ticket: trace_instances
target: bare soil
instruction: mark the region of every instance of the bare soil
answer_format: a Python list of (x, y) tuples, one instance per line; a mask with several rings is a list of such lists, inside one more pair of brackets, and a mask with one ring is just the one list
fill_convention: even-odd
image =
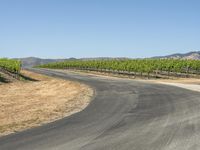
[(173, 79), (165, 80), (161, 79), (157, 80), (149, 80), (149, 82), (164, 84), (168, 85), (175, 86), (183, 88), (194, 91), (200, 92), (200, 79), (186, 78), (176, 78), (178, 79), (175, 79), (171, 80)]
[(56, 120), (80, 111), (86, 107), (89, 103), (94, 92), (89, 86), (75, 82), (58, 79), (53, 78), (38, 74), (27, 71), (22, 71), (22, 74), (38, 81), (17, 81), (10, 83), (1, 83), (0, 86), (0, 136), (19, 131), (29, 128), (33, 127)]
[(178, 83), (189, 84), (193, 84), (200, 85), (200, 79), (190, 78), (177, 78), (173, 79), (163, 79), (151, 80), (149, 81), (161, 82), (174, 83)]

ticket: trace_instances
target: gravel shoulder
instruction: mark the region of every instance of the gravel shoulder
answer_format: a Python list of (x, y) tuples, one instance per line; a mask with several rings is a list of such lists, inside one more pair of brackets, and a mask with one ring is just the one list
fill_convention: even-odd
[(174, 86), (179, 87), (190, 90), (200, 92), (200, 79), (188, 78), (177, 78), (175, 79), (163, 79), (151, 80), (147, 80), (147, 82), (162, 84), (164, 84)]
[(86, 107), (89, 104), (94, 92), (89, 86), (75, 82), (54, 78), (42, 75), (27, 71), (22, 71), (22, 74), (36, 80), (37, 81), (17, 81), (10, 83), (6, 83), (0, 84), (0, 136), (6, 135), (15, 132), (21, 131), (25, 129), (34, 127), (42, 125), (70, 115), (80, 111)]

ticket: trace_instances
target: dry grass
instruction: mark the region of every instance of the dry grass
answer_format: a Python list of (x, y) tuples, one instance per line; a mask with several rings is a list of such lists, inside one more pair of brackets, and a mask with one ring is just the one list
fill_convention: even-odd
[(1, 94), (0, 95), (0, 135), (5, 135), (16, 131), (20, 131), (24, 129), (37, 126), (72, 114), (81, 110), (87, 106), (93, 94), (93, 90), (89, 87), (85, 85), (75, 82), (67, 81), (53, 78), (26, 71), (23, 71), (23, 74), (32, 78), (39, 80), (35, 82), (29, 81), (20, 82), (22, 81), (6, 84), (1, 84), (0, 87)]

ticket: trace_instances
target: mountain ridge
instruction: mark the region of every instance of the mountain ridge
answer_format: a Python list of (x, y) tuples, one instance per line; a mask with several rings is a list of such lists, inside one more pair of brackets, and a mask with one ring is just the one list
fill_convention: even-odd
[(53, 62), (60, 62), (62, 61), (75, 59), (76, 58), (62, 59), (49, 59), (49, 58), (47, 59), (35, 57), (26, 57), (24, 58), (15, 58), (13, 59), (20, 60), (22, 63), (22, 67), (31, 67), (39, 65), (41, 65)]
[(153, 58), (162, 58), (160, 59), (164, 58), (168, 58), (181, 59), (189, 59), (196, 60), (200, 60), (200, 51), (190, 51), (192, 52), (184, 53), (177, 53), (169, 55), (164, 56), (160, 56), (152, 57)]
[[(22, 62), (22, 67), (31, 67), (35, 66), (49, 63), (54, 62), (59, 62), (69, 60), (102, 60), (119, 59), (131, 59), (133, 58), (121, 57), (105, 57), (83, 58), (78, 58), (80, 59), (75, 58), (71, 57), (73, 58), (56, 59), (52, 59), (33, 57), (27, 57), (23, 58), (13, 58), (19, 60)], [(177, 53), (169, 55), (163, 56), (158, 56), (152, 57), (150, 58), (165, 59), (169, 58), (176, 59), (185, 59), (200, 60), (200, 51), (190, 51), (192, 52), (184, 53)]]

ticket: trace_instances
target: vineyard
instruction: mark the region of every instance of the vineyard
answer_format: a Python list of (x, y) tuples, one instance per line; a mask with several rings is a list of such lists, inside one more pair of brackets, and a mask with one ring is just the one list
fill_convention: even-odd
[(114, 72), (123, 74), (147, 76), (148, 77), (153, 74), (154, 76), (159, 75), (165, 75), (169, 76), (172, 75), (189, 77), (189, 75), (200, 75), (200, 61), (198, 60), (191, 60), (169, 59), (128, 59), (120, 60), (114, 59), (112, 60), (80, 60), (68, 61), (52, 63), (39, 66), (37, 66), (42, 68), (63, 69), (73, 69), (86, 70), (95, 71), (110, 72)]
[(21, 62), (16, 60), (9, 59), (3, 58), (4, 59), (0, 59), (0, 71), (5, 73), (14, 77), (17, 77), (17, 74), (18, 76), (21, 68)]

